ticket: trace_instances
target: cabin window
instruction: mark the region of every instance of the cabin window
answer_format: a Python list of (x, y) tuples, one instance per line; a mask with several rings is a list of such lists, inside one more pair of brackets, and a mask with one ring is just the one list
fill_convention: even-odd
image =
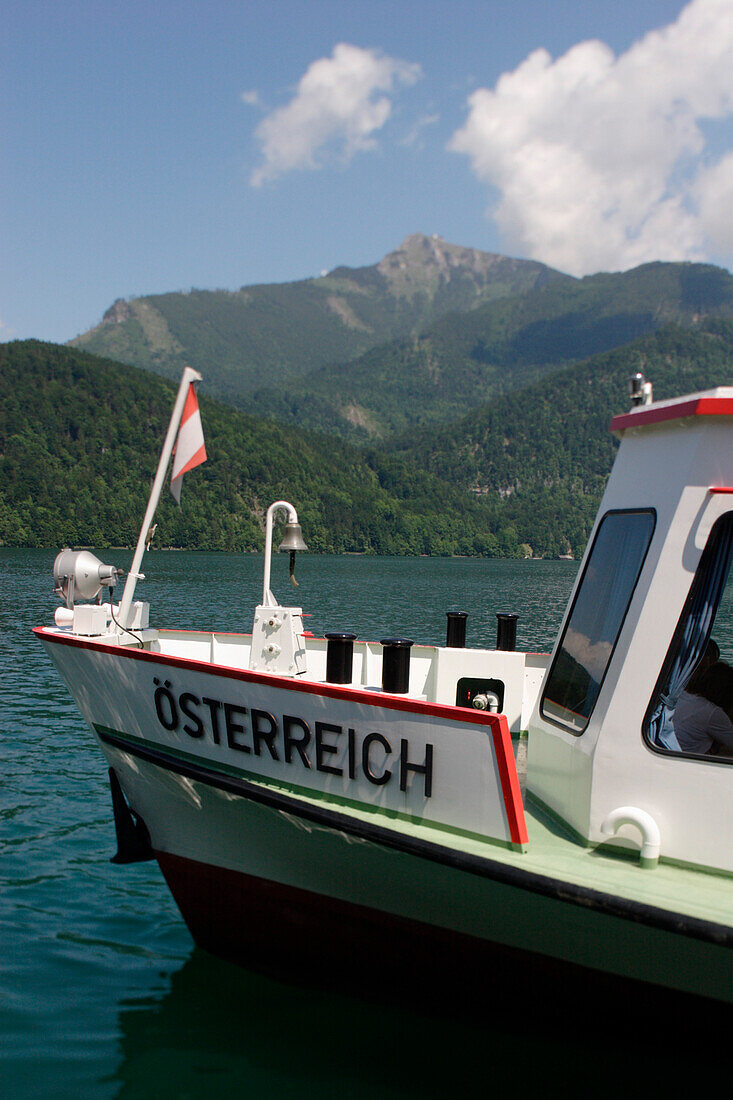
[(727, 513), (715, 522), (704, 550), (650, 706), (644, 734), (656, 748), (692, 756), (733, 758), (733, 669), (729, 660), (733, 654), (733, 592), (728, 582), (733, 551), (733, 513)]
[(541, 712), (544, 717), (563, 726), (576, 734), (582, 733), (588, 723), (620, 633), (654, 531), (655, 513), (649, 510), (608, 512), (603, 518), (598, 528), (561, 642), (550, 671), (541, 704)]

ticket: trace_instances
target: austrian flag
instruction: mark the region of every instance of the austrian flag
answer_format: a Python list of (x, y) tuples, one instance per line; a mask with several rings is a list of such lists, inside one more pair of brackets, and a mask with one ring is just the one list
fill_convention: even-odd
[(207, 459), (199, 407), (193, 383), (190, 383), (175, 446), (171, 479), (171, 491), (179, 506), (183, 475)]

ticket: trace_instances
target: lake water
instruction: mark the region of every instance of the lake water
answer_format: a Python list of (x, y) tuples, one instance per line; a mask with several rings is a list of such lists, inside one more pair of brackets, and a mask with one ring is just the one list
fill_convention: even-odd
[[(558, 1015), (561, 990), (543, 987), (509, 1012), (490, 988), (481, 1019), (464, 1018), (455, 1004), (425, 1007), (381, 1003), (278, 983), (216, 960), (194, 946), (154, 862), (118, 868), (108, 861), (116, 848), (105, 762), (30, 628), (51, 621), (57, 601), (52, 591), (53, 552), (0, 550), (0, 669), (2, 673), (0, 764), (0, 1094), (6, 1098), (149, 1097), (410, 1097), (467, 1095), (475, 1091), (538, 1089), (553, 1082), (571, 1094), (628, 1086), (630, 1062), (618, 1053), (634, 1050), (634, 1083), (658, 1087), (668, 1074), (694, 1069), (701, 1084), (717, 1048), (713, 1036), (702, 1067), (691, 1044), (678, 1050), (672, 1027), (669, 1047), (626, 1010), (601, 1017), (600, 1006), (584, 999)], [(549, 649), (575, 575), (576, 563), (298, 556), (298, 595), (292, 600), (283, 554), (273, 562), (273, 589), (283, 603), (302, 602), (311, 631), (348, 630), (370, 639), (399, 635), (425, 642), (443, 642), (447, 609), (468, 611), (468, 644), (494, 644), (497, 612), (517, 611), (519, 648)], [(154, 552), (147, 556), (138, 595), (150, 601), (153, 624), (249, 632), (262, 581), (261, 556)], [(130, 554), (110, 550), (103, 560), (127, 568)]]

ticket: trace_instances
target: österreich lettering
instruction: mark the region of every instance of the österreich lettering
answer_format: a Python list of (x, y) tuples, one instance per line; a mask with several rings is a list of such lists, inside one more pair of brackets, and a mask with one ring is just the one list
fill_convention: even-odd
[(289, 714), (276, 715), (271, 712), (204, 696), (200, 698), (191, 691), (178, 692), (170, 681), (154, 678), (154, 705), (159, 723), (165, 731), (200, 742), (207, 740), (223, 749), (256, 757), (264, 756), (281, 765), (307, 769), (352, 780), (362, 777), (375, 787), (397, 782), (401, 791), (407, 791), (409, 785), (421, 782), (425, 798), (432, 796), (434, 754), (433, 745), (428, 742), (417, 755), (404, 737), (394, 746), (380, 730), (360, 731), (351, 726), (345, 727), (329, 722), (317, 721), (310, 723), (300, 716)]

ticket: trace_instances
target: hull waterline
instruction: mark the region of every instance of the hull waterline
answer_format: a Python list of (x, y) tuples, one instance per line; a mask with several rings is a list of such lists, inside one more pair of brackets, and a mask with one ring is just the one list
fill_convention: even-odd
[[(502, 860), (456, 850), (422, 837), (396, 835), (375, 822), (358, 821), (267, 789), (249, 798), (191, 778), (121, 752), (102, 742), (111, 764), (125, 774), (131, 805), (141, 808), (153, 837), (164, 838), (154, 854), (196, 944), (215, 954), (266, 973), (324, 984), (355, 983), (376, 992), (386, 976), (395, 987), (454, 983), (458, 987), (478, 989), (502, 971), (507, 978), (519, 968), (555, 977), (563, 964), (597, 980), (601, 973), (729, 1002), (733, 988), (733, 930), (722, 925), (522, 868), (519, 855)], [(155, 804), (145, 801), (145, 791), (155, 791)], [(618, 859), (608, 857), (613, 871)]]

